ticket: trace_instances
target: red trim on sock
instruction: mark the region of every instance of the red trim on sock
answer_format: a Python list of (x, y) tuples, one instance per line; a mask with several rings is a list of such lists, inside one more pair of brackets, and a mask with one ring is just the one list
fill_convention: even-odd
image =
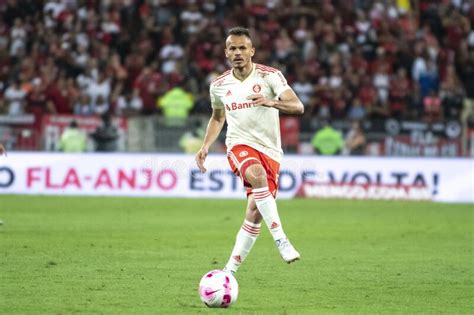
[(260, 231), (260, 227), (254, 227), (247, 224), (243, 224), (243, 226), (244, 226), (250, 230), (257, 232)]
[(255, 193), (262, 193), (268, 191), (269, 191), (269, 187), (267, 186), (268, 187), (254, 188), (253, 187), (252, 192)]
[(244, 226), (240, 227), (246, 232), (252, 235), (257, 236), (259, 235), (259, 231), (253, 231)]
[(262, 200), (272, 195), (271, 194), (269, 191), (266, 191), (266, 192), (259, 194), (255, 194), (254, 192), (254, 198), (257, 200)]

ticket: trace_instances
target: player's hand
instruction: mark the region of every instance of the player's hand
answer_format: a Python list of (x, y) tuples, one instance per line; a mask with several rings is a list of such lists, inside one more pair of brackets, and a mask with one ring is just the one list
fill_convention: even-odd
[(270, 107), (274, 107), (275, 106), (275, 102), (272, 100), (266, 98), (262, 95), (260, 94), (252, 94), (247, 97), (247, 99), (252, 100), (255, 105)]
[(4, 154), (5, 154), (6, 157), (6, 150), (3, 145), (4, 144), (0, 144), (0, 156)]
[(204, 167), (204, 163), (206, 159), (208, 154), (208, 150), (206, 147), (202, 147), (198, 152), (195, 157), (195, 160), (198, 167), (202, 173), (204, 173), (208, 170)]

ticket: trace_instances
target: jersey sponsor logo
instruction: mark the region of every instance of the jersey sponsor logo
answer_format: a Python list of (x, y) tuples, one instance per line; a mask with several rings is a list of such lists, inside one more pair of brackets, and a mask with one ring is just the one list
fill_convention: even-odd
[(257, 105), (253, 102), (247, 102), (241, 103), (233, 102), (229, 104), (226, 103), (225, 106), (228, 111), (238, 110), (242, 109), (251, 108)]
[(244, 157), (248, 155), (249, 154), (248, 151), (244, 151), (240, 152), (239, 156), (242, 157)]
[(229, 89), (226, 94), (226, 98), (227, 97), (232, 95), (232, 93)]
[(261, 90), (261, 86), (259, 84), (255, 84), (252, 89), (255, 93), (259, 93)]

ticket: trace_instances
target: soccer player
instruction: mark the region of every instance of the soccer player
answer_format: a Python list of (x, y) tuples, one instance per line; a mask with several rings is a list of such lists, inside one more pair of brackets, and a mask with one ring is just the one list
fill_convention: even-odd
[(275, 199), (277, 193), (279, 170), (282, 154), (279, 124), (279, 112), (291, 114), (302, 114), (304, 110), (303, 105), (280, 71), (274, 68), (252, 62), (255, 51), (248, 29), (236, 27), (229, 30), (225, 45), (225, 54), (232, 67), (214, 80), (210, 86), (210, 94), (212, 113), (201, 148), (196, 155), (196, 162), (201, 172), (207, 171), (204, 163), (211, 145), (217, 139), (226, 119), (228, 125), (226, 137), (227, 158), (233, 172), (241, 178), (246, 189), (248, 201), (245, 219), (241, 228), (237, 234), (236, 241), (229, 260), (224, 270), (235, 273), (252, 248), (259, 234), (262, 218), (266, 224), (284, 261), (290, 263), (299, 259), (300, 255), (288, 240), (281, 223)]
[(3, 145), (3, 144), (0, 143), (0, 155), (1, 157), (4, 153), (6, 156), (6, 150)]

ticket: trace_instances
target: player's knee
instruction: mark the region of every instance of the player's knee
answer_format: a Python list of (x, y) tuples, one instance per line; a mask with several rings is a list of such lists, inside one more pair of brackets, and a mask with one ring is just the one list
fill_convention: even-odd
[(248, 167), (245, 173), (246, 179), (252, 186), (254, 188), (263, 187), (267, 185), (267, 175), (265, 170), (261, 164), (255, 164)]

